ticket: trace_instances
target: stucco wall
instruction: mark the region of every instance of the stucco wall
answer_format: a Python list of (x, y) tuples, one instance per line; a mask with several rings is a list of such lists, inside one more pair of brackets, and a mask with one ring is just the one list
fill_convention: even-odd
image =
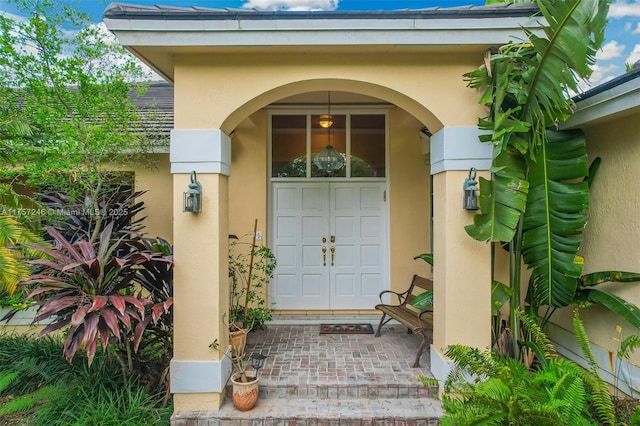
[(135, 175), (135, 191), (147, 191), (141, 198), (145, 205), (142, 215), (147, 217), (144, 222), (146, 235), (152, 238), (157, 237), (161, 237), (171, 242), (173, 241), (172, 202), (172, 196), (170, 190), (173, 184), (168, 154), (155, 154), (151, 156), (153, 167), (145, 167), (139, 166), (134, 169)]
[[(584, 273), (608, 270), (616, 270), (640, 272), (640, 225), (638, 185), (640, 181), (640, 168), (637, 163), (640, 158), (640, 122), (637, 115), (599, 123), (591, 127), (584, 128), (586, 136), (589, 162), (599, 155), (603, 160), (591, 190), (589, 221), (584, 233), (584, 240), (580, 252), (585, 259)], [(593, 306), (580, 311), (590, 338), (595, 345), (614, 353), (618, 351), (620, 344), (612, 338), (623, 338), (631, 334), (640, 334), (640, 331), (635, 329), (623, 319), (598, 306)], [(627, 284), (611, 283), (603, 286), (623, 298), (640, 306), (640, 283), (631, 283)], [(554, 316), (554, 322), (564, 329), (571, 330), (572, 309), (565, 309)], [(635, 364), (640, 365), (640, 354), (636, 354), (633, 360)], [(616, 324), (623, 328), (622, 336), (616, 330)]]
[(390, 111), (389, 121), (390, 125), (388, 199), (389, 203), (390, 249), (390, 288), (397, 291), (405, 291), (412, 277), (416, 273), (425, 276), (431, 276), (431, 267), (421, 260), (412, 260), (415, 255), (431, 252), (430, 241), (431, 187), (428, 161), (422, 153), (420, 134), (421, 124), (407, 112), (398, 107)]

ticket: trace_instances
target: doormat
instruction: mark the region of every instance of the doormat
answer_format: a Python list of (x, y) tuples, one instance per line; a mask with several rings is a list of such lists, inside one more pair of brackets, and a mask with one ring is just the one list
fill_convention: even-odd
[(356, 323), (352, 324), (320, 324), (320, 334), (373, 334), (373, 328), (371, 324), (363, 323)]

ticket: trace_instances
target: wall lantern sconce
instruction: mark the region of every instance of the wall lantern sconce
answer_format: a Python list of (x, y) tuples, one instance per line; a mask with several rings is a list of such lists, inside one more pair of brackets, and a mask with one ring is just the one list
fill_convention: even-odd
[(475, 167), (472, 167), (469, 172), (469, 176), (465, 181), (463, 185), (464, 196), (463, 201), (463, 209), (468, 210), (479, 210), (477, 194), (478, 189), (478, 185), (476, 180), (477, 172)]
[(188, 190), (183, 193), (184, 197), (183, 208), (183, 212), (200, 213), (202, 210), (202, 187), (200, 183), (196, 178), (196, 172), (192, 170), (190, 177), (190, 182), (188, 186)]

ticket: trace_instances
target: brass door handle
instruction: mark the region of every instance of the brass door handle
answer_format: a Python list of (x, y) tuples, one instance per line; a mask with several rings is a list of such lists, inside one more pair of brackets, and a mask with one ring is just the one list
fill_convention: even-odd
[(327, 250), (326, 246), (322, 246), (323, 260), (323, 266), (326, 266), (326, 252)]
[(335, 246), (331, 246), (330, 250), (331, 252), (331, 266), (334, 266), (334, 260), (335, 250)]

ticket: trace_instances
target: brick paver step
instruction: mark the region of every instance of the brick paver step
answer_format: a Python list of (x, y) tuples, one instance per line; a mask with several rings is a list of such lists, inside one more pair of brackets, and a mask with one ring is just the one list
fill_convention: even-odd
[(241, 412), (236, 409), (231, 401), (227, 399), (219, 411), (205, 412), (184, 412), (174, 416), (172, 424), (176, 426), (196, 425), (201, 426), (261, 426), (294, 425), (298, 426), (387, 425), (402, 426), (406, 425), (427, 426), (438, 425), (443, 413), (440, 401), (430, 398), (392, 398), (364, 399), (364, 398), (340, 400), (318, 398), (314, 399), (261, 398), (256, 407), (246, 412)]
[[(405, 385), (387, 384), (382, 383), (378, 384), (374, 383), (351, 385), (353, 384), (323, 385), (311, 384), (289, 385), (265, 384), (261, 383), (259, 387), (261, 397), (313, 399), (318, 398), (337, 399), (341, 400), (363, 398), (373, 399), (420, 398), (437, 398), (438, 390), (437, 386), (426, 388), (416, 380), (415, 383), (410, 383)], [(231, 398), (232, 392), (232, 385), (227, 386), (227, 396)]]

